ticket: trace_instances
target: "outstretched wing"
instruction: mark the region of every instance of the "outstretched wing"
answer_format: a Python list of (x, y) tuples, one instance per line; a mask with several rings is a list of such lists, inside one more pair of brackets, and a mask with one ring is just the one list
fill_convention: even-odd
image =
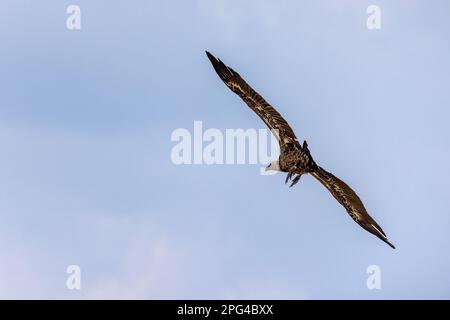
[(319, 167), (310, 173), (323, 184), (331, 193), (334, 197), (346, 210), (349, 214), (351, 218), (363, 228), (376, 236), (393, 248), (395, 250), (395, 246), (389, 242), (386, 235), (382, 229), (370, 215), (369, 215), (360, 199), (354, 191), (344, 182), (322, 168)]
[(296, 137), (292, 129), (282, 116), (254, 90), (244, 81), (240, 75), (231, 68), (225, 65), (221, 60), (216, 58), (206, 50), (206, 53), (215, 70), (224, 83), (235, 93), (241, 97), (244, 101), (264, 122), (269, 128), (275, 136), (280, 144), (280, 148), (282, 148), (287, 144), (292, 143), (300, 146)]

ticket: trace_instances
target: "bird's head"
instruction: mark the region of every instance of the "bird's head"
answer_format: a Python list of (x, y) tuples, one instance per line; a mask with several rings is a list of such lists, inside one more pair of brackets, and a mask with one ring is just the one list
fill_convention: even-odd
[(278, 159), (277, 161), (274, 161), (269, 164), (265, 169), (265, 171), (271, 171), (269, 170), (277, 171), (281, 171), (280, 168)]

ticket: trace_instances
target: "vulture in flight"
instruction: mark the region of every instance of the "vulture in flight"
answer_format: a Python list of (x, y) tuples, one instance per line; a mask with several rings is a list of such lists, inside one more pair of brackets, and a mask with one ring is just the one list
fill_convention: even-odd
[(285, 183), (291, 180), (291, 187), (298, 182), (302, 174), (309, 173), (325, 186), (333, 196), (346, 210), (352, 219), (363, 228), (377, 237), (395, 249), (394, 245), (389, 242), (386, 235), (374, 219), (369, 215), (357, 194), (344, 182), (318, 165), (313, 159), (311, 155), (306, 140), (301, 145), (296, 137), (292, 129), (278, 111), (267, 102), (235, 71), (226, 65), (206, 50), (207, 55), (213, 67), (223, 82), (247, 104), (262, 120), (269, 128), (275, 136), (280, 146), (280, 155), (278, 160), (271, 163), (266, 167), (266, 170), (274, 170), (288, 173)]

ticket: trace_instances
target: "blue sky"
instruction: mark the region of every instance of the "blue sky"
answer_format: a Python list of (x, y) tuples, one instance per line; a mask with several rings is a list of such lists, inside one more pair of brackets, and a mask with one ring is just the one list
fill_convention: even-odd
[[(0, 298), (151, 298), (231, 298), (342, 299), (450, 298), (450, 199), (446, 183), (450, 178), (449, 112), (450, 98), (450, 29), (448, 1), (294, 1), (121, 1), (7, 1), (2, 2), (0, 14), (0, 211)], [(203, 121), (204, 128), (264, 128), (264, 124), (219, 81), (203, 51), (209, 50), (234, 68), (286, 117), (300, 139), (307, 139), (316, 162), (351, 185), (398, 249), (394, 251), (355, 224), (322, 185), (307, 175), (291, 190), (284, 185), (284, 175), (260, 176), (259, 165), (173, 165), (169, 154), (175, 144), (169, 137), (177, 127), (192, 130), (195, 119)], [(81, 7), (82, 30), (70, 31), (66, 28), (66, 7), (74, 3)], [(66, 289), (66, 267), (72, 264), (81, 266), (82, 290)], [(381, 7), (381, 30), (366, 29), (366, 8), (373, 3)], [(381, 290), (366, 289), (366, 267), (377, 264), (381, 270)]]

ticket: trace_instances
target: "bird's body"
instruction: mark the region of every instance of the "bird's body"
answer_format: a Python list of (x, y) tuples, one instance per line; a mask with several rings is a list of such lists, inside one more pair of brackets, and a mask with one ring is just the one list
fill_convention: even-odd
[(324, 185), (338, 202), (344, 207), (352, 219), (356, 222), (363, 228), (376, 236), (393, 248), (395, 248), (388, 240), (385, 233), (372, 217), (368, 214), (362, 202), (355, 192), (344, 182), (318, 165), (316, 163), (312, 157), (306, 141), (300, 144), (292, 129), (280, 114), (255, 91), (245, 82), (239, 74), (206, 51), (207, 55), (217, 73), (224, 83), (235, 93), (241, 97), (244, 101), (263, 121), (271, 130), (279, 142), (280, 148), (280, 155), (278, 160), (271, 163), (266, 169), (279, 171), (287, 173), (286, 183), (292, 178), (291, 187), (297, 183), (303, 174), (309, 173)]
[(308, 147), (305, 142), (301, 148), (299, 145), (288, 145), (284, 148), (280, 154), (279, 161), (281, 171), (296, 174), (302, 174), (310, 172), (316, 165), (309, 151)]

